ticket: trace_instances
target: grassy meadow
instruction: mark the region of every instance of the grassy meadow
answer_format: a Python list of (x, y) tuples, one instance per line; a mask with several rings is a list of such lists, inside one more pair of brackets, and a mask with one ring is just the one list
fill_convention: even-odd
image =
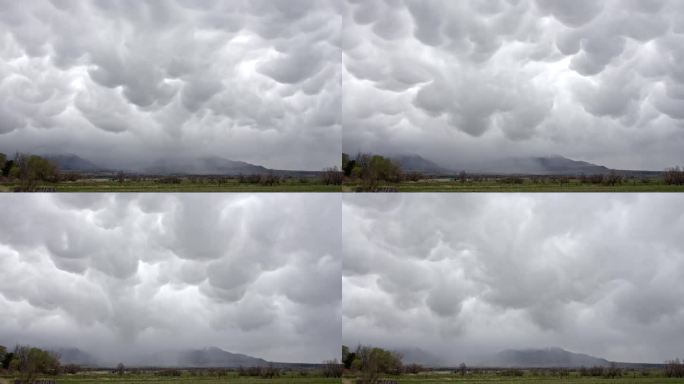
[[(658, 180), (652, 180), (648, 182), (625, 182), (614, 185), (592, 184), (582, 183), (574, 179), (562, 184), (555, 182), (546, 182), (530, 179), (524, 179), (522, 183), (508, 183), (501, 179), (492, 179), (484, 181), (474, 181), (462, 182), (452, 179), (427, 179), (418, 181), (403, 181), (399, 183), (380, 183), (378, 187), (379, 191), (413, 192), (417, 193), (424, 192), (538, 192), (542, 193), (549, 192), (566, 192), (570, 193), (575, 192), (684, 192), (684, 185), (668, 185)], [(359, 182), (347, 182), (342, 187), (343, 192), (354, 192), (363, 185)]]
[[(342, 188), (338, 185), (327, 185), (317, 180), (288, 180), (272, 185), (241, 183), (234, 179), (231, 179), (221, 183), (201, 182), (184, 179), (179, 183), (162, 183), (155, 180), (117, 182), (110, 179), (86, 179), (72, 182), (47, 183), (43, 182), (38, 185), (38, 191), (47, 190), (58, 192), (340, 192)], [(0, 192), (12, 192), (18, 183), (2, 183), (0, 187)]]
[[(152, 374), (125, 374), (121, 376), (109, 373), (82, 373), (70, 375), (61, 375), (56, 377), (44, 376), (45, 379), (55, 380), (55, 384), (86, 384), (109, 383), (132, 384), (181, 383), (197, 383), (212, 384), (225, 383), (248, 384), (313, 384), (340, 383), (340, 378), (325, 378), (318, 376), (302, 376), (297, 373), (285, 374), (278, 377), (271, 378), (251, 377), (241, 377), (234, 373), (229, 374), (221, 377), (213, 376), (204, 376), (192, 375), (186, 372), (179, 376), (160, 376)], [(4, 378), (0, 378), (0, 384), (9, 384), (14, 382), (14, 378), (8, 376)]]
[[(394, 381), (400, 384), (444, 384), (467, 383), (471, 384), (484, 383), (505, 383), (515, 384), (519, 383), (542, 384), (593, 384), (630, 383), (638, 384), (675, 383), (684, 383), (684, 378), (667, 378), (660, 375), (646, 376), (642, 376), (639, 372), (633, 375), (627, 374), (618, 378), (590, 377), (585, 377), (572, 373), (566, 377), (542, 375), (536, 375), (527, 373), (519, 377), (504, 376), (496, 374), (482, 374), (462, 376), (458, 374), (448, 373), (423, 373), (421, 374), (411, 374), (394, 377), (388, 377), (387, 380)], [(355, 384), (355, 378), (351, 377), (346, 377), (342, 379), (342, 384)]]

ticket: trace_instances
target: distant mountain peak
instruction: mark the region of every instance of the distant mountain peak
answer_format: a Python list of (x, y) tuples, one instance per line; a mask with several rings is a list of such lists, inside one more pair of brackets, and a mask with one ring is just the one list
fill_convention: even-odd
[(226, 175), (249, 174), (261, 174), (269, 172), (267, 168), (241, 161), (230, 160), (217, 156), (206, 156), (202, 157), (178, 157), (158, 159), (145, 169), (145, 173), (156, 174), (181, 174), (204, 175)]
[(396, 163), (397, 163), (404, 172), (418, 172), (428, 174), (440, 174), (448, 171), (434, 162), (423, 157), (417, 154), (405, 154), (401, 155), (389, 156)]
[(61, 364), (76, 364), (86, 366), (96, 366), (98, 362), (96, 358), (90, 354), (78, 348), (72, 347), (61, 347), (57, 348), (48, 348), (49, 350), (58, 354), (59, 358)]
[(580, 353), (574, 353), (558, 347), (546, 347), (548, 348), (526, 349), (507, 349), (500, 352), (487, 361), (482, 365), (501, 367), (532, 367), (537, 368), (560, 367), (565, 367), (570, 368), (584, 366), (607, 366), (611, 364), (608, 360)]
[(62, 154), (51, 154), (43, 155), (41, 156), (51, 161), (57, 165), (57, 168), (62, 171), (72, 171), (85, 172), (103, 170), (104, 168), (90, 161), (72, 153), (66, 153)]
[(207, 367), (237, 367), (242, 366), (246, 367), (255, 366), (264, 366), (270, 364), (266, 360), (242, 354), (229, 352), (215, 346), (212, 346), (201, 349), (193, 349), (180, 351), (177, 356), (177, 366)]
[(425, 366), (431, 367), (435, 367), (440, 366), (444, 364), (443, 360), (435, 355), (422, 349), (415, 347), (411, 348), (395, 349), (394, 352), (402, 356), (402, 361), (406, 364), (419, 364)]

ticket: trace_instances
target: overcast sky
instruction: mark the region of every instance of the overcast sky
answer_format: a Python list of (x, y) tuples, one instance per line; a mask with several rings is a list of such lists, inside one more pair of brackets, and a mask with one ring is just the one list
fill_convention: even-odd
[(0, 151), (13, 153), (18, 150), (48, 154), (70, 152), (105, 165), (137, 164), (167, 156), (220, 156), (280, 169), (301, 169), (316, 170), (338, 164), (341, 144), (340, 105), (341, 52), (340, 41), (342, 4), (335, 0), (165, 0), (128, 0), (108, 1), (86, 0), (0, 0)]
[(340, 197), (329, 195), (177, 195), (78, 194), (58, 196), (41, 195), (21, 196), (4, 196), (0, 219), (0, 345), (12, 346), (16, 343), (53, 347), (78, 347), (110, 362), (124, 361), (134, 363), (137, 355), (168, 349), (202, 348), (213, 346), (274, 361), (319, 363), (339, 356), (341, 313)]
[(684, 244), (681, 236), (684, 231), (684, 198), (676, 195), (643, 194), (615, 195), (421, 194), (403, 195), (343, 196), (343, 341), (346, 345), (369, 344), (395, 348), (419, 348), (444, 358), (447, 363), (454, 363), (510, 348), (516, 349), (557, 347), (618, 361), (661, 363), (684, 354)]
[(423, 0), (345, 0), (343, 43), (343, 149), (348, 152), (417, 153), (451, 167), (473, 159), (481, 160), (493, 157), (519, 157), (543, 155), (561, 155), (617, 168), (661, 170), (684, 162), (681, 149), (684, 145), (684, 30), (684, 2), (676, 0), (501, 0), (479, 1)]

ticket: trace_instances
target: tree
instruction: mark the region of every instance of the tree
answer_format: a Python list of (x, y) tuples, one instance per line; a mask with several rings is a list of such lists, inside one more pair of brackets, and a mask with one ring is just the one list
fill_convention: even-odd
[(668, 185), (684, 185), (684, 171), (678, 167), (666, 169), (663, 175), (664, 183)]
[(7, 160), (7, 158), (6, 154), (2, 153), (0, 153), (0, 169), (3, 169)]
[(2, 176), (8, 177), (10, 175), (11, 171), (14, 167), (14, 160), (9, 160), (5, 162), (2, 168)]
[(361, 382), (364, 384), (376, 384), (383, 373), (399, 374), (402, 372), (402, 365), (401, 358), (398, 354), (376, 347), (358, 346), (355, 353), (356, 357), (351, 366), (361, 371)]
[(381, 181), (394, 182), (399, 182), (403, 179), (403, 174), (400, 167), (390, 159), (378, 155), (362, 154), (358, 154), (352, 165), (350, 160), (343, 168), (346, 175), (347, 172), (354, 178), (361, 179), (362, 183), (362, 191), (376, 191)]
[(334, 360), (324, 361), (323, 366), (322, 373), (324, 377), (329, 378), (337, 378), (342, 377), (343, 371), (343, 365), (338, 362), (337, 359), (332, 359)]
[(16, 154), (12, 167), (9, 171), (8, 176), (20, 179), (19, 190), (29, 192), (35, 190), (39, 181), (43, 181), (54, 182), (58, 181), (58, 171), (56, 166), (50, 161), (39, 156), (22, 154)]
[(20, 374), (19, 381), (23, 384), (32, 384), (39, 373), (56, 375), (59, 371), (59, 359), (56, 354), (36, 348), (28, 346), (24, 346), (16, 345), (14, 353), (13, 360), (10, 364), (11, 368), (16, 369)]
[(117, 366), (116, 369), (116, 373), (121, 376), (122, 375), (123, 375), (125, 371), (125, 367), (123, 363), (120, 362)]
[(461, 375), (461, 376), (465, 376), (467, 372), (467, 367), (465, 363), (461, 363), (458, 370)]
[(350, 352), (350, 351), (348, 347), (343, 345), (342, 348), (342, 362), (345, 368), (347, 369), (351, 369), (353, 361), (354, 361), (356, 357), (356, 353), (354, 352)]
[(465, 171), (461, 171), (459, 174), (459, 180), (462, 184), (463, 183), (467, 182), (468, 175), (467, 174)]
[(321, 181), (326, 185), (341, 185), (343, 181), (343, 173), (339, 171), (337, 167), (329, 168), (324, 169), (321, 175)]
[(14, 353), (12, 352), (10, 352), (5, 354), (3, 359), (1, 363), (2, 363), (2, 368), (5, 369), (9, 369), (10, 365), (14, 358)]
[(345, 176), (350, 177), (352, 174), (352, 172), (356, 165), (356, 160), (350, 159), (349, 155), (343, 152), (342, 157), (342, 170)]
[(665, 376), (670, 377), (675, 377), (680, 378), (684, 377), (684, 364), (678, 358), (673, 360), (666, 362), (665, 371)]

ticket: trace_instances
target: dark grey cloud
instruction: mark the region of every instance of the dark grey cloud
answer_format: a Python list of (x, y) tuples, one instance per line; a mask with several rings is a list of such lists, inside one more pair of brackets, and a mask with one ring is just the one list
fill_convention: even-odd
[(662, 362), (680, 355), (684, 320), (684, 285), (680, 277), (684, 271), (684, 247), (680, 239), (684, 226), (684, 198), (667, 195), (518, 195), (514, 194), (343, 196), (343, 342), (349, 345), (368, 343), (397, 348), (420, 348), (441, 356), (449, 363), (476, 362), (478, 357), (509, 348), (532, 348), (561, 347), (618, 361)]
[(133, 363), (140, 353), (164, 350), (216, 346), (231, 351), (249, 354), (275, 361), (318, 362), (338, 356), (341, 325), (340, 197), (321, 195), (300, 196), (292, 195), (77, 195), (70, 196), (8, 196), (4, 199), (0, 227), (0, 343), (30, 343), (36, 345), (78, 347), (96, 353), (105, 361), (127, 360)]
[(316, 170), (337, 163), (341, 135), (340, 114), (340, 61), (341, 5), (334, 1), (163, 1), (16, 1), (2, 0), (0, 8), (0, 151), (71, 152), (109, 164), (127, 164), (178, 154), (189, 156), (217, 155), (277, 168)]
[(677, 59), (683, 56), (684, 36), (681, 25), (684, 6), (677, 0), (637, 1), (633, 0), (589, 1), (537, 0), (463, 1), (429, 0), (366, 1), (345, 0), (343, 43), (343, 149), (348, 152), (369, 151), (392, 153), (418, 153), (455, 168), (473, 158), (550, 155), (563, 155), (619, 168), (643, 168), (659, 170), (682, 162), (680, 147), (684, 144), (683, 91), (684, 77)]

